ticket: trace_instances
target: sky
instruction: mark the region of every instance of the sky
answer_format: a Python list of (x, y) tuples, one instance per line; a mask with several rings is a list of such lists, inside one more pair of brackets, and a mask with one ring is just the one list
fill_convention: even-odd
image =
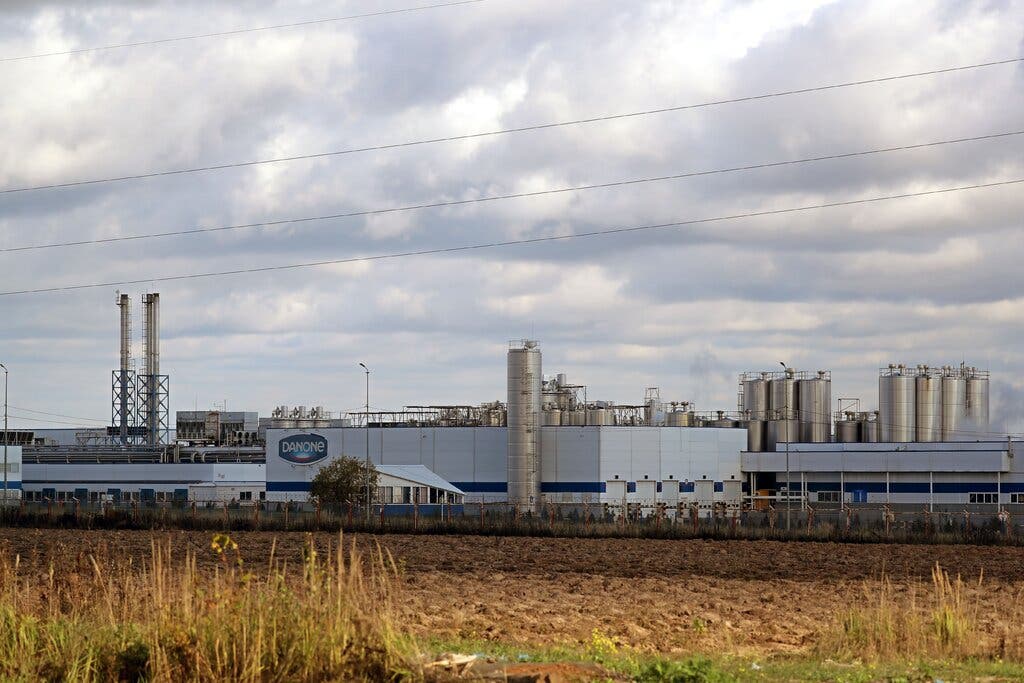
[[(275, 405), (322, 405), (334, 412), (358, 409), (365, 400), (361, 361), (371, 368), (371, 405), (377, 408), (505, 400), (505, 353), (510, 339), (539, 339), (546, 372), (588, 385), (588, 397), (639, 404), (647, 387), (659, 387), (663, 400), (694, 400), (699, 410), (735, 409), (738, 372), (789, 367), (832, 371), (832, 397), (861, 397), (864, 410), (877, 407), (877, 369), (890, 363), (970, 364), (991, 370), (994, 427), (1024, 433), (1024, 275), (1024, 185), (1008, 186), (557, 242), (251, 274), (0, 297), (0, 361), (9, 367), (12, 426), (98, 425), (110, 420), (110, 373), (118, 363), (116, 290), (133, 296), (136, 339), (141, 335), (141, 294), (159, 290), (162, 301), (162, 370), (170, 375), (171, 411), (222, 407), (268, 414)], [(691, 104), (1015, 58), (1024, 55), (1024, 1), (700, 2), (649, 0), (501, 0), (233, 35), (12, 61), (12, 57), (344, 16), (429, 4), (409, 0), (62, 2), (0, 4), (0, 190), (399, 143)], [(520, 133), (190, 174), (0, 194), (0, 248), (347, 213), (758, 164), (1024, 130), (1024, 62), (937, 75)], [(1024, 178), (1024, 135), (853, 158), (544, 196), (110, 244), (0, 252), (0, 291), (132, 280), (329, 260), (699, 219)]]

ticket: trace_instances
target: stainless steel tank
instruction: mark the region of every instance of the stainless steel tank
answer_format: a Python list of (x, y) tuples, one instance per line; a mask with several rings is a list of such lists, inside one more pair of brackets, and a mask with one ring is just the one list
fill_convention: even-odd
[(765, 450), (766, 440), (767, 420), (752, 419), (747, 422), (748, 437), (747, 442), (747, 452), (761, 452)]
[(960, 439), (960, 435), (967, 413), (967, 381), (957, 368), (947, 367), (943, 369), (942, 386), (942, 441), (955, 441)]
[(942, 440), (942, 378), (933, 375), (927, 368), (922, 368), (915, 381), (916, 403), (916, 413), (915, 417), (916, 425), (916, 442), (934, 442)]
[(836, 421), (835, 428), (836, 441), (840, 443), (855, 443), (860, 442), (861, 426), (861, 422), (851, 416), (847, 416), (846, 419)]
[(769, 383), (766, 373), (760, 378), (742, 380), (743, 394), (742, 411), (748, 415), (750, 419), (759, 420), (766, 420), (769, 407)]
[(773, 451), (777, 450), (777, 445), (788, 442), (792, 443), (797, 441), (799, 436), (799, 421), (795, 419), (785, 420), (778, 419), (774, 420), (769, 420), (766, 424), (766, 430), (765, 447), (767, 451)]
[(778, 419), (798, 419), (799, 408), (798, 393), (798, 386), (794, 371), (787, 370), (784, 377), (773, 378), (769, 382), (769, 409), (773, 411)]
[(507, 408), (508, 440), (507, 459), (508, 481), (508, 503), (527, 510), (536, 508), (540, 503), (540, 452), (539, 425), (541, 418), (542, 384), (542, 372), (541, 353), (535, 341), (525, 341), (509, 349), (507, 363)]
[(968, 431), (975, 432), (967, 436), (975, 441), (985, 438), (988, 432), (990, 416), (989, 407), (989, 380), (986, 374), (982, 374), (975, 368), (971, 368), (970, 373), (966, 379)]
[(912, 442), (916, 436), (916, 378), (904, 367), (900, 366), (889, 370), (879, 377), (879, 425), (881, 441), (899, 443)]
[(858, 420), (860, 423), (860, 437), (862, 442), (867, 443), (875, 443), (879, 442), (880, 436), (879, 432), (878, 411), (871, 413), (863, 413), (858, 416)]
[(831, 415), (830, 411), (831, 401), (831, 383), (825, 372), (820, 371), (817, 378), (798, 380), (798, 394), (800, 409), (799, 417), (800, 427), (800, 441), (808, 443), (824, 443), (830, 441)]
[(611, 412), (604, 408), (589, 408), (586, 412), (586, 425), (591, 426), (612, 425), (613, 423)]
[(693, 413), (685, 410), (677, 410), (667, 413), (666, 418), (666, 422), (667, 426), (680, 427), (688, 427), (693, 425)]
[(562, 423), (562, 412), (557, 409), (548, 409), (543, 411), (542, 424), (545, 426), (560, 426)]

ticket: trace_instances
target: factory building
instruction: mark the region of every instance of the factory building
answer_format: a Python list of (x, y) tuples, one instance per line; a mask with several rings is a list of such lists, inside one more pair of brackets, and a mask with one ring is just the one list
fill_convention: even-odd
[(407, 505), (407, 489), (415, 504), (505, 503), (522, 511), (537, 511), (549, 504), (639, 504), (647, 509), (695, 504), (701, 512), (785, 506), (922, 511), (1024, 512), (1024, 467), (1016, 455), (1022, 442), (989, 432), (989, 373), (967, 365), (890, 365), (878, 371), (878, 410), (863, 409), (860, 399), (833, 398), (831, 373), (788, 368), (740, 374), (736, 411), (699, 412), (690, 401), (662, 401), (658, 388), (646, 387), (643, 403), (623, 404), (590, 398), (586, 384), (571, 383), (564, 374), (544, 375), (541, 348), (532, 340), (513, 341), (508, 348), (506, 400), (470, 405), (409, 406), (398, 410), (333, 415), (323, 408), (277, 406), (268, 419), (251, 412), (181, 411), (174, 430), (167, 429), (167, 376), (159, 373), (159, 294), (145, 295), (144, 371), (136, 372), (131, 353), (130, 301), (120, 294), (120, 369), (114, 372), (111, 427), (40, 436), (22, 430), (7, 436), (24, 445), (21, 477), (12, 487), (24, 485), (25, 498), (218, 502), (305, 501), (315, 473), (338, 456), (369, 458), (388, 478), (378, 494), (389, 505)]

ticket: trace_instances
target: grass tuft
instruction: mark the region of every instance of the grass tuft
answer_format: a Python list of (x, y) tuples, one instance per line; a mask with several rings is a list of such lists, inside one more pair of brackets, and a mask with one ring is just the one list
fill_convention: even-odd
[(341, 542), (321, 553), (310, 537), (302, 566), (290, 568), (272, 560), (263, 568), (245, 567), (233, 540), (222, 534), (214, 538), (210, 550), (220, 559), (215, 569), (199, 571), (195, 552), (187, 552), (180, 562), (173, 561), (171, 544), (153, 544), (150, 560), (142, 567), (91, 556), (79, 568), (52, 567), (45, 577), (27, 576), (19, 570), (19, 557), (0, 556), (0, 678), (5, 680), (150, 681), (217, 680), (250, 681), (397, 680), (409, 677), (410, 641), (399, 633), (391, 617), (395, 569), (391, 557), (379, 551), (366, 557)]

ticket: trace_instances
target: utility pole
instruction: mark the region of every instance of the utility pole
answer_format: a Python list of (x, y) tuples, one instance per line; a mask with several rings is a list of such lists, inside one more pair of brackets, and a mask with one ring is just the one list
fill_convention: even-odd
[(785, 390), (786, 386), (785, 382), (788, 377), (788, 368), (785, 363), (780, 361), (780, 365), (786, 370), (786, 375), (783, 379), (784, 395), (784, 410), (783, 421), (785, 425), (786, 439), (786, 525), (787, 532), (791, 530), (791, 479), (790, 460), (791, 422), (789, 414), (790, 410), (788, 403), (789, 392)]
[(371, 465), (370, 456), (370, 443), (369, 426), (370, 422), (369, 399), (369, 384), (370, 370), (364, 363), (360, 362), (359, 365), (364, 369), (366, 381), (365, 400), (365, 424), (366, 440), (365, 463), (366, 512), (366, 519), (369, 520), (371, 514), (370, 469)]
[(8, 445), (9, 441), (8, 422), (8, 377), (9, 373), (7, 367), (2, 363), (0, 363), (0, 368), (2, 368), (5, 376), (4, 385), (4, 418), (3, 469), (3, 501), (5, 507), (8, 500)]

